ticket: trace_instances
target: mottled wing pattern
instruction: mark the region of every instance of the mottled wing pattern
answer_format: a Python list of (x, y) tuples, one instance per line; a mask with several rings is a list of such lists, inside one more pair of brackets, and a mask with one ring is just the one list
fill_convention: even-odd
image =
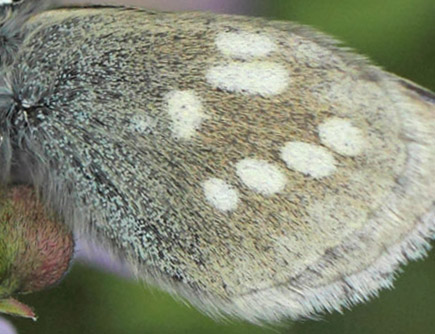
[(364, 59), (339, 48), (329, 38), (295, 24), (240, 17), (195, 13), (171, 14), (119, 8), (55, 9), (35, 16), (26, 23), (27, 33), (9, 76), (10, 89), (20, 102), (11, 121), (10, 145), (15, 146), (11, 178), (26, 179), (41, 188), (49, 204), (55, 207), (78, 232), (88, 233), (131, 262), (141, 277), (179, 294), (209, 312), (235, 315), (253, 321), (308, 316), (319, 311), (338, 309), (369, 297), (382, 287), (390, 285), (394, 271), (400, 262), (423, 255), (434, 222), (435, 178), (435, 104), (425, 100), (397, 78), (367, 63)]

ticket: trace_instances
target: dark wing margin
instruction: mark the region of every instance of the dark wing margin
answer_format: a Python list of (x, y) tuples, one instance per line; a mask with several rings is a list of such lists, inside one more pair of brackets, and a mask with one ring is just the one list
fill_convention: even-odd
[(424, 100), (430, 103), (435, 104), (435, 93), (406, 79), (400, 78), (398, 81), (399, 84), (405, 88), (406, 88), (412, 91), (422, 98)]

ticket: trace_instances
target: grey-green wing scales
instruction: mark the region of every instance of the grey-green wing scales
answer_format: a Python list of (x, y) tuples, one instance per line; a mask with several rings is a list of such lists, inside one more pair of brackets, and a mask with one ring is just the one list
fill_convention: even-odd
[(402, 261), (423, 255), (434, 224), (435, 176), (435, 105), (401, 84), (399, 79), (371, 65), (365, 60), (337, 47), (329, 38), (294, 24), (241, 17), (194, 13), (172, 14), (129, 9), (99, 8), (91, 9), (59, 9), (36, 15), (26, 23), (27, 33), (9, 77), (12, 87), (21, 87), (23, 117), (14, 120), (26, 128), (11, 134), (10, 142), (20, 142), (14, 163), (28, 168), (19, 175), (30, 175), (31, 182), (41, 188), (49, 204), (57, 208), (77, 231), (90, 234), (133, 263), (140, 276), (185, 297), (208, 312), (235, 315), (252, 321), (273, 320), (286, 316), (297, 318), (339, 308), (365, 299), (391, 283), (393, 272)]

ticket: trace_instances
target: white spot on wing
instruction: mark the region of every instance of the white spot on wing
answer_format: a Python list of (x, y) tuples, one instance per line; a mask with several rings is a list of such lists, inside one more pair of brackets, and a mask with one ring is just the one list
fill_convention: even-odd
[(138, 115), (134, 115), (130, 120), (130, 128), (134, 131), (144, 134), (149, 134), (153, 132), (157, 125), (157, 120), (152, 118), (153, 117)]
[(0, 6), (10, 4), (12, 4), (13, 1), (11, 0), (0, 0)]
[(287, 180), (284, 174), (280, 170), (280, 169), (264, 160), (260, 160), (247, 158), (240, 161), (236, 164), (236, 172), (237, 174), (245, 185), (255, 191), (264, 195), (270, 195), (282, 191), (285, 187)]
[(289, 83), (289, 74), (286, 68), (282, 65), (277, 63), (263, 61), (261, 62), (252, 62), (246, 63), (236, 62), (225, 65), (218, 65), (211, 68), (207, 71), (206, 77), (208, 81), (212, 86), (231, 92), (268, 96), (282, 93), (287, 87)]
[(342, 155), (349, 156), (356, 156), (362, 153), (366, 143), (361, 130), (353, 126), (349, 120), (338, 118), (332, 118), (319, 125), (318, 130), (320, 139), (324, 145), (328, 146), (329, 148)]
[(172, 130), (175, 137), (183, 139), (190, 139), (194, 135), (196, 130), (200, 128), (201, 123), (206, 116), (203, 111), (203, 107), (201, 101), (193, 91), (185, 90), (187, 91), (173, 91), (167, 94), (166, 98), (167, 104), (167, 111), (172, 121)]
[(211, 178), (203, 183), (203, 188), (207, 201), (211, 204), (218, 209), (222, 211), (232, 211), (237, 208), (238, 200), (238, 192), (224, 181), (220, 179), (216, 178)]
[(334, 173), (336, 169), (336, 161), (330, 152), (326, 149), (317, 145), (294, 141), (292, 142), (287, 142), (281, 150), (281, 157), (290, 169), (294, 170), (314, 178), (320, 178), (328, 176)]
[(255, 33), (241, 32), (223, 32), (218, 35), (215, 42), (218, 48), (223, 54), (236, 58), (245, 59), (255, 57), (264, 57), (277, 49), (276, 45), (268, 36)]

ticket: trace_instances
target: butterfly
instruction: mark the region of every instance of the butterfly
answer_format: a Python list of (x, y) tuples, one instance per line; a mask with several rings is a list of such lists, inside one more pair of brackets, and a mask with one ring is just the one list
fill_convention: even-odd
[[(60, 261), (53, 261), (47, 285), (62, 277), (71, 254), (71, 237), (65, 226), (102, 244), (133, 267), (138, 277), (180, 296), (208, 314), (237, 317), (255, 323), (312, 317), (321, 312), (339, 310), (370, 298), (383, 288), (389, 286), (400, 264), (425, 255), (435, 224), (435, 95), (424, 88), (372, 65), (363, 57), (339, 46), (334, 39), (301, 25), (258, 18), (202, 13), (169, 13), (114, 6), (62, 7), (47, 1), (23, 1), (1, 7), (3, 17), (0, 34), (4, 38), (0, 49), (1, 73), (0, 93), (1, 177), (7, 192), (5, 208), (18, 206), (23, 197), (13, 195), (20, 191), (35, 197), (60, 227), (60, 234), (47, 236), (46, 244), (59, 246)], [(18, 238), (8, 228), (2, 237), (12, 249), (5, 253), (3, 278), (15, 267), (5, 255), (17, 249), (10, 241)], [(17, 279), (2, 290), (2, 297), (30, 291)], [(36, 275), (41, 271), (32, 261), (26, 268)], [(3, 219), (14, 222), (12, 211), (7, 211)], [(4, 279), (1, 287), (12, 281)]]

